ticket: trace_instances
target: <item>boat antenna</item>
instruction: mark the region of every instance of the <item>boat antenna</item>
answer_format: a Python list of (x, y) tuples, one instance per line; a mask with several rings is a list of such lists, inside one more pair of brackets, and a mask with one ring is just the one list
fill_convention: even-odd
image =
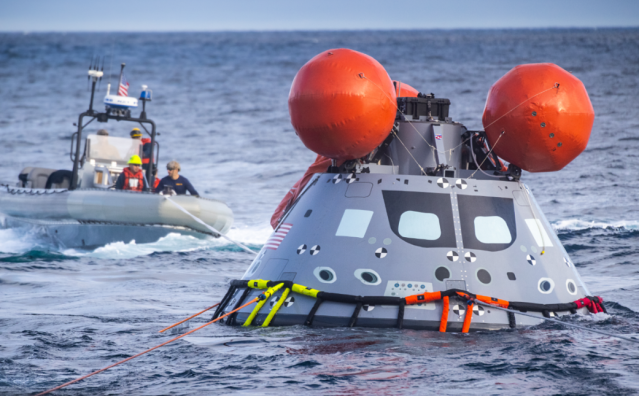
[[(98, 81), (98, 92), (99, 90), (101, 85), (102, 75), (103, 77), (104, 65), (104, 56), (102, 56), (100, 70), (102, 73), (99, 78)], [(98, 60), (100, 60), (99, 57)], [(97, 71), (97, 68), (96, 69)]]
[(92, 57), (91, 63), (88, 72), (88, 77), (91, 82), (91, 96), (89, 108), (88, 113), (89, 115), (93, 115), (93, 102), (95, 91), (96, 85), (101, 79), (103, 75), (103, 71), (99, 70), (99, 58)]
[(111, 80), (112, 72), (113, 54), (113, 42), (111, 45), (110, 57), (109, 72), (109, 76), (107, 88), (107, 95), (111, 94), (110, 93)]
[[(90, 70), (92, 70), (93, 66), (94, 59), (95, 55), (92, 55), (90, 62), (89, 69)], [(87, 90), (91, 89), (90, 88), (90, 82), (91, 78), (90, 74), (88, 75), (87, 76)]]

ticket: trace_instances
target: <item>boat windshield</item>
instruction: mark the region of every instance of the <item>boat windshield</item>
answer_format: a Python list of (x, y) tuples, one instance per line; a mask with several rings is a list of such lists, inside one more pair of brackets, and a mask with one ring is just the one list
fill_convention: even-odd
[(132, 155), (141, 155), (141, 141), (137, 139), (115, 137), (107, 136), (90, 135), (87, 137), (88, 147), (88, 158), (100, 161), (108, 161), (127, 162)]

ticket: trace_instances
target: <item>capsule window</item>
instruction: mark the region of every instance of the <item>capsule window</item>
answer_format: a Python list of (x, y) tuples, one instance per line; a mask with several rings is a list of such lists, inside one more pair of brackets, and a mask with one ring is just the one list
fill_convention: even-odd
[(513, 199), (509, 198), (457, 195), (459, 219), (464, 248), (470, 250), (501, 251), (510, 247), (517, 240), (517, 231)]
[(373, 214), (373, 211), (362, 210), (346, 209), (343, 215), (335, 235), (340, 236), (363, 238), (365, 235)]
[(540, 247), (552, 247), (553, 245), (552, 241), (548, 235), (544, 227), (542, 222), (538, 219), (525, 219), (525, 222), (533, 237), (536, 243)]
[(486, 284), (490, 284), (492, 280), (492, 278), (490, 274), (487, 270), (483, 269), (478, 269), (476, 274), (477, 278), (481, 283)]
[(400, 217), (398, 228), (399, 235), (405, 238), (407, 238), (435, 241), (441, 237), (441, 229), (439, 219), (437, 215), (433, 213), (425, 213), (413, 211), (405, 211)]
[(370, 269), (357, 269), (354, 273), (355, 277), (359, 279), (363, 283), (366, 285), (379, 285), (381, 282), (381, 278), (379, 274), (375, 271)]
[(485, 244), (509, 244), (513, 241), (507, 224), (505, 220), (498, 216), (478, 216), (474, 218), (475, 235), (478, 241)]
[(257, 269), (260, 265), (261, 264), (261, 260), (257, 260), (257, 258), (252, 265), (250, 267), (246, 275), (252, 275)]
[(265, 253), (263, 250), (254, 260), (250, 267), (247, 270), (243, 277), (244, 278), (253, 274), (254, 274), (261, 264), (263, 258)]
[(575, 283), (572, 279), (568, 279), (566, 282), (566, 287), (568, 291), (571, 295), (576, 295), (577, 293), (577, 287)]
[(541, 278), (538, 283), (538, 289), (541, 293), (546, 294), (550, 294), (553, 290), (555, 285), (553, 280), (549, 278)]
[(451, 276), (450, 270), (447, 267), (443, 266), (439, 266), (435, 271), (435, 278), (441, 282), (444, 282), (445, 279), (449, 279)]
[(315, 276), (320, 282), (325, 283), (334, 283), (336, 280), (336, 274), (334, 270), (328, 267), (317, 267), (313, 272)]

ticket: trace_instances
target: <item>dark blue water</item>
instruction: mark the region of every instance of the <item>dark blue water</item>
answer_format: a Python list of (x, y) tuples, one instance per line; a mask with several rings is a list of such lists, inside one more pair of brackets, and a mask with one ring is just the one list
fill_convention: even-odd
[[(597, 116), (590, 143), (584, 153), (559, 173), (523, 175), (592, 292), (604, 298), (611, 314), (570, 318), (580, 325), (616, 333), (639, 334), (639, 104), (639, 29), (623, 30), (554, 30), (153, 34), (1, 34), (0, 43), (0, 181), (14, 180), (25, 165), (70, 169), (68, 155), (73, 123), (88, 104), (86, 70), (92, 55), (105, 55), (115, 85), (120, 63), (125, 61), (132, 94), (137, 94), (141, 84), (148, 84), (155, 94), (147, 112), (159, 124), (162, 163), (177, 158), (182, 164), (182, 171), (202, 194), (226, 200), (237, 215), (230, 236), (259, 248), (269, 235), (268, 221), (277, 203), (314, 157), (296, 137), (288, 118), (287, 97), (294, 74), (311, 57), (328, 48), (347, 47), (372, 55), (385, 66), (392, 78), (452, 100), (451, 115), (471, 129), (481, 129), (481, 114), (488, 89), (501, 76), (520, 63), (553, 62), (574, 73), (587, 87)], [(213, 325), (175, 343), (68, 388), (59, 394), (276, 394), (313, 391), (329, 394), (552, 394), (635, 394), (639, 389), (639, 346), (550, 323), (533, 328), (463, 335), (402, 330), (275, 328), (249, 330)], [(154, 244), (116, 243), (93, 251), (55, 250), (39, 238), (37, 231), (0, 230), (0, 394), (25, 394), (45, 390), (170, 339), (156, 331), (220, 300), (230, 279), (239, 278), (253, 258), (222, 242), (171, 236)], [(127, 125), (106, 124), (112, 135), (127, 136)], [(103, 81), (96, 103), (100, 103), (108, 81)], [(193, 328), (210, 317), (206, 315), (189, 325)]]

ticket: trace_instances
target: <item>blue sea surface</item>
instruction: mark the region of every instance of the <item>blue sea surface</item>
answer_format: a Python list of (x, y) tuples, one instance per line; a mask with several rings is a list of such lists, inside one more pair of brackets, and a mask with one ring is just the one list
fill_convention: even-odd
[[(269, 219), (276, 205), (315, 157), (296, 136), (289, 119), (287, 100), (291, 82), (301, 66), (321, 51), (345, 46), (374, 56), (393, 78), (452, 101), (450, 115), (470, 129), (482, 129), (481, 116), (489, 87), (517, 64), (553, 62), (583, 80), (597, 114), (588, 148), (560, 172), (523, 175), (592, 293), (603, 297), (610, 313), (567, 318), (578, 325), (613, 333), (639, 334), (639, 29), (499, 30), (96, 34), (0, 34), (0, 181), (16, 182), (19, 171), (28, 165), (70, 170), (69, 143), (78, 114), (88, 108), (89, 94), (86, 72), (92, 56), (105, 56), (105, 75), (95, 102), (98, 109), (109, 81), (114, 92), (120, 63), (125, 62), (131, 95), (137, 95), (143, 83), (154, 91), (146, 112), (159, 126), (162, 164), (176, 158), (199, 193), (226, 201), (237, 217), (229, 236), (259, 249), (270, 235)], [(461, 334), (389, 329), (339, 328), (239, 328), (213, 325), (167, 346), (66, 388), (58, 394), (124, 394), (147, 395), (324, 393), (329, 394), (639, 394), (639, 345), (547, 322), (534, 328)], [(157, 331), (221, 300), (231, 279), (240, 278), (253, 258), (227, 242), (171, 235), (151, 245), (125, 241), (88, 251), (50, 247), (37, 230), (0, 229), (0, 394), (29, 394), (43, 391), (130, 356), (206, 322), (208, 313), (166, 335)], [(113, 122), (87, 127), (91, 133), (105, 126), (113, 136), (128, 136), (129, 124)]]

